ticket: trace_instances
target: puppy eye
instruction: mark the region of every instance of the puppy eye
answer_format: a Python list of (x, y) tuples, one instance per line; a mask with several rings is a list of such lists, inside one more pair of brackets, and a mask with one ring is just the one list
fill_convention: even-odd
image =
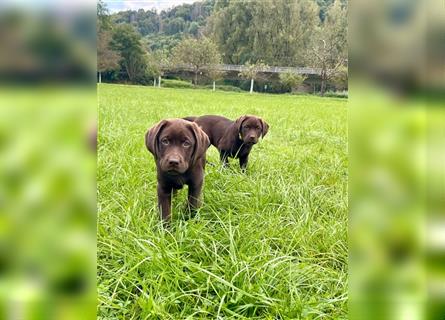
[(188, 141), (184, 141), (183, 143), (183, 147), (187, 148), (191, 146), (191, 143)]
[(246, 125), (245, 128), (246, 129), (250, 129), (250, 126)]
[(169, 145), (169, 143), (168, 139), (165, 138), (161, 140), (161, 143), (164, 145)]

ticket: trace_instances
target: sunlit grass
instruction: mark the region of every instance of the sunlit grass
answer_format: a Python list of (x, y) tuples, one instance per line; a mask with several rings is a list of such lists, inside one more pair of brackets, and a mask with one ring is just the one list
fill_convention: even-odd
[[(106, 319), (218, 319), (237, 318), (284, 319), (347, 318), (347, 155), (346, 100), (306, 96), (270, 95), (179, 89), (162, 89), (132, 86), (99, 85), (98, 214), (98, 275), (99, 317)], [(236, 161), (232, 160), (230, 169), (221, 169), (216, 148), (210, 147), (203, 192), (204, 202), (196, 217), (187, 220), (184, 209), (186, 188), (178, 193), (173, 202), (173, 223), (169, 230), (162, 230), (156, 204), (156, 173), (154, 159), (144, 146), (145, 131), (161, 119), (205, 114), (220, 114), (233, 119), (244, 114), (257, 114), (270, 124), (269, 134), (252, 150), (247, 174), (242, 174)]]

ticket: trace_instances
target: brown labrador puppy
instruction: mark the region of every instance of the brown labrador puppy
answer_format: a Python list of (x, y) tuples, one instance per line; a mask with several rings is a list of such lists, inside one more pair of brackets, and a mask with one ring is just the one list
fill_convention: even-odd
[(199, 128), (197, 124), (181, 119), (162, 120), (148, 131), (145, 136), (145, 143), (147, 148), (154, 156), (157, 168), (157, 179), (158, 183), (157, 188), (158, 202), (164, 223), (170, 221), (171, 207), (171, 199), (172, 191), (182, 188), (184, 184), (188, 184), (188, 205), (190, 209), (194, 209), (200, 206), (200, 196), (204, 178), (205, 158), (206, 151), (210, 145), (208, 136)]
[(197, 123), (204, 131), (210, 139), (210, 143), (216, 147), (219, 151), (221, 160), (226, 167), (228, 163), (228, 157), (237, 158), (239, 159), (240, 166), (243, 171), (247, 168), (248, 157), (253, 145), (257, 143), (260, 137), (264, 137), (268, 133), (269, 125), (262, 119), (252, 115), (245, 115), (233, 121), (221, 116), (211, 115), (206, 115), (199, 117), (186, 117), (185, 120)]

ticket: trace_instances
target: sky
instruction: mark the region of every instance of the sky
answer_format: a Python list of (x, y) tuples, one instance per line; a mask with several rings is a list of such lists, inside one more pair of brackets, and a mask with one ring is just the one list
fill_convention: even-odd
[(147, 10), (155, 9), (159, 12), (173, 7), (179, 5), (186, 3), (191, 4), (200, 0), (144, 0), (146, 1), (140, 0), (104, 0), (104, 2), (111, 13), (128, 10), (137, 10), (141, 8)]

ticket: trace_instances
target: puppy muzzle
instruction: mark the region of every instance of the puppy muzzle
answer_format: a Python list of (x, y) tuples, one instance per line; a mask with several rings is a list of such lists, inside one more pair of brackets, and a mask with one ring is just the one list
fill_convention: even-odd
[(172, 156), (162, 161), (161, 159), (160, 165), (162, 170), (163, 171), (173, 175), (181, 174), (185, 172), (187, 168), (186, 164), (180, 157), (174, 156)]

